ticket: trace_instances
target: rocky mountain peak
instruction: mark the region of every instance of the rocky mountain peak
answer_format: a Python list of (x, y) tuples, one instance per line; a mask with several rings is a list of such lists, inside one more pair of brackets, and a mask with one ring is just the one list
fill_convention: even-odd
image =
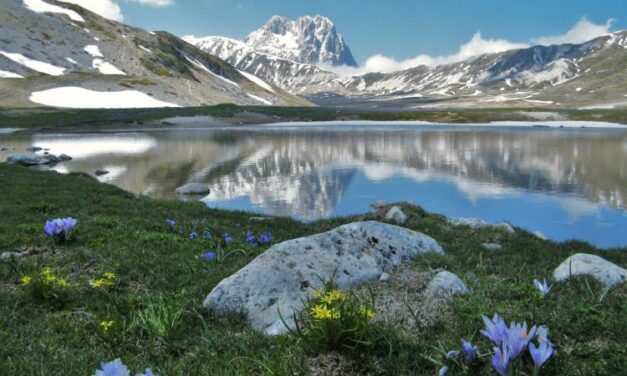
[(357, 66), (356, 62), (342, 35), (337, 32), (334, 24), (329, 18), (317, 15), (315, 16), (305, 16), (292, 20), (282, 16), (273, 16), (259, 29), (251, 33), (244, 39), (245, 43), (256, 50), (270, 55), (303, 63), (314, 64), (322, 63), (327, 64)]

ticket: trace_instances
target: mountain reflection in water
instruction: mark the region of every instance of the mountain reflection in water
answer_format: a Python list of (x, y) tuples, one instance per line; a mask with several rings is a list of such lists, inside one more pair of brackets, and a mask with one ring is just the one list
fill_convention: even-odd
[(75, 160), (54, 167), (58, 172), (80, 171), (92, 173), (101, 167), (111, 172), (99, 178), (131, 192), (155, 197), (174, 196), (174, 188), (191, 181), (207, 182), (213, 191), (203, 200), (208, 206), (252, 210), (278, 215), (288, 215), (307, 220), (367, 211), (371, 203), (377, 200), (394, 201), (411, 200), (431, 211), (453, 216), (475, 216), (490, 221), (504, 220), (531, 230), (538, 230), (555, 239), (579, 238), (604, 246), (627, 245), (627, 235), (621, 234), (627, 224), (626, 198), (627, 190), (627, 132), (616, 130), (548, 129), (544, 128), (508, 129), (457, 127), (392, 126), (388, 128), (343, 127), (338, 129), (274, 129), (270, 127), (209, 129), (186, 129), (86, 134), (17, 134), (0, 136), (0, 146), (14, 146), (18, 151), (32, 145), (48, 148), (52, 154), (67, 153)]

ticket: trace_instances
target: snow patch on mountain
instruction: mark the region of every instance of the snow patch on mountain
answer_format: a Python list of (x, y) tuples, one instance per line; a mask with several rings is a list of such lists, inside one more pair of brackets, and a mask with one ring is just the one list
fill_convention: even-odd
[(119, 69), (110, 63), (98, 58), (93, 60), (92, 65), (93, 68), (98, 70), (101, 74), (108, 75), (125, 75), (127, 74), (123, 71)]
[(0, 70), (0, 78), (23, 78), (23, 76), (9, 71)]
[(68, 9), (55, 5), (50, 4), (45, 2), (41, 0), (23, 0), (24, 6), (33, 11), (39, 13), (51, 13), (64, 14), (68, 16), (71, 20), (84, 23), (86, 21), (78, 13), (72, 10)]
[(275, 92), (275, 90), (267, 83), (256, 76), (247, 72), (239, 70), (239, 73), (245, 76), (246, 78), (255, 83), (266, 90), (267, 90), (271, 92)]
[(19, 53), (11, 53), (0, 50), (0, 54), (15, 62), (33, 70), (42, 73), (54, 76), (59, 76), (64, 74), (65, 68), (54, 66), (54, 65), (29, 58)]
[(87, 53), (94, 57), (103, 57), (103, 55), (97, 45), (87, 45), (84, 49)]
[(60, 87), (56, 88), (32, 93), (29, 98), (32, 102), (48, 106), (68, 108), (147, 108), (170, 107), (180, 107), (178, 105), (157, 100), (140, 91), (132, 90), (128, 90), (112, 92), (107, 92), (95, 91), (78, 87)]

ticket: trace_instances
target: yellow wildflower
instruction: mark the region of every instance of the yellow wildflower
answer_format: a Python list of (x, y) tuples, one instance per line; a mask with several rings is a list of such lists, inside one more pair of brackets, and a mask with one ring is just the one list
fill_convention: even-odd
[(90, 281), (90, 285), (94, 288), (98, 288), (102, 287), (105, 282), (105, 280), (103, 279), (95, 279), (97, 280)]
[(21, 277), (21, 281), (22, 285), (29, 285), (33, 279), (29, 276), (26, 275)]
[(47, 274), (44, 276), (43, 283), (47, 285), (52, 283), (56, 281), (57, 277), (55, 275), (51, 274)]
[(344, 295), (341, 291), (337, 290), (332, 290), (324, 296), (321, 300), (322, 303), (330, 305), (330, 303), (331, 305), (334, 301), (346, 299)]
[(341, 315), (340, 316), (340, 311), (337, 309), (332, 309), (331, 312), (331, 318), (335, 320), (340, 319)]
[(361, 313), (366, 316), (367, 319), (369, 319), (373, 317), (374, 315), (374, 313), (372, 309), (365, 307), (361, 306), (360, 309)]
[(58, 286), (63, 287), (69, 286), (67, 280), (63, 278), (58, 278), (56, 282)]
[(322, 289), (316, 289), (318, 290), (314, 290), (313, 295), (316, 298), (320, 298), (323, 294), (324, 293)]
[(49, 267), (45, 267), (41, 270), (41, 274), (44, 276), (47, 276), (52, 275), (53, 270)]
[(332, 312), (328, 308), (326, 305), (317, 305), (313, 307), (312, 306), (311, 312), (312, 316), (317, 319), (327, 319), (332, 318)]
[(114, 321), (101, 321), (100, 325), (105, 333), (106, 332), (107, 332), (112, 325), (113, 325)]
[(113, 273), (111, 272), (107, 272), (105, 273), (104, 274), (104, 278), (108, 279), (109, 280), (113, 279), (117, 276)]

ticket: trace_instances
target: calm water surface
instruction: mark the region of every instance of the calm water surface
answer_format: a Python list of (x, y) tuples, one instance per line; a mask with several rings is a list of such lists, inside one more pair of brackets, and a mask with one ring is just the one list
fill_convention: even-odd
[(451, 216), (478, 217), (491, 222), (506, 221), (533, 231), (538, 231), (555, 240), (580, 239), (605, 247), (627, 246), (627, 130), (518, 128), (388, 125), (367, 126), (331, 125), (311, 127), (264, 126), (243, 128), (173, 129), (79, 133), (28, 133), (0, 134), (0, 147), (14, 147), (14, 151), (0, 152), (0, 159), (31, 146), (48, 147), (53, 154), (69, 153), (75, 160), (52, 167), (59, 172), (79, 171), (91, 173), (102, 168), (111, 172), (99, 179), (135, 193), (155, 197), (174, 196), (174, 188), (191, 181), (206, 182), (213, 191), (202, 200), (210, 207), (251, 210), (276, 215), (287, 215), (306, 220), (366, 212), (374, 201), (413, 201), (430, 211)]

